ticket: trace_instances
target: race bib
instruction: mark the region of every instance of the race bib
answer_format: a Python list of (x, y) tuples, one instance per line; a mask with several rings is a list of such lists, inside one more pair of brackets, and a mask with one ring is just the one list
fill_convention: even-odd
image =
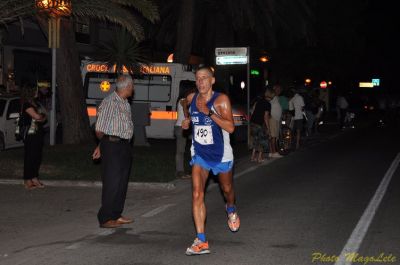
[(203, 125), (195, 125), (194, 136), (195, 141), (202, 145), (209, 145), (214, 144), (212, 130), (211, 126), (209, 125), (201, 126)]

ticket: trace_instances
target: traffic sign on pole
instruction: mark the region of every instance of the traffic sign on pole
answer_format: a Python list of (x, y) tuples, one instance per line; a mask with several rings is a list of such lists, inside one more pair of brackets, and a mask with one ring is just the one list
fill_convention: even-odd
[(216, 48), (215, 52), (216, 58), (216, 64), (219, 65), (228, 65), (247, 64), (248, 62), (248, 48), (246, 47), (228, 47), (226, 48)]
[[(242, 89), (247, 88), (247, 115), (248, 119), (250, 118), (250, 47), (228, 47), (224, 48), (215, 48), (216, 62), (217, 65), (247, 65), (247, 83), (244, 87), (242, 83)], [(247, 129), (247, 138), (248, 146), (250, 146), (250, 121), (248, 120)]]

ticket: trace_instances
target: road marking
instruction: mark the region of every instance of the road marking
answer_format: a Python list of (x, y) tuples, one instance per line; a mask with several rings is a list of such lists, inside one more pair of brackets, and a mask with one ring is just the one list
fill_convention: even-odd
[[(259, 168), (269, 164), (277, 160), (282, 159), (280, 158), (276, 158), (274, 159), (270, 159), (256, 165), (250, 167), (236, 174), (235, 172), (232, 179), (238, 179), (242, 176), (251, 172)], [(214, 189), (215, 188), (219, 187), (219, 184), (217, 183), (213, 183), (206, 189), (209, 191)]]
[(386, 173), (368, 206), (365, 210), (362, 216), (347, 242), (335, 264), (336, 265), (351, 265), (352, 263), (351, 258), (346, 258), (346, 255), (350, 255), (358, 252), (360, 246), (376, 213), (379, 206), (385, 194), (392, 177), (396, 170), (399, 164), (400, 160), (400, 152), (393, 161), (390, 167)]
[(175, 204), (167, 204), (162, 206), (161, 206), (154, 209), (142, 215), (141, 217), (147, 218), (152, 217), (162, 212), (171, 207), (177, 205)]
[(261, 167), (269, 164), (281, 158), (276, 158), (278, 159), (272, 159), (266, 160), (263, 162), (257, 165), (247, 168), (247, 169), (240, 172), (236, 174), (234, 174), (234, 179), (238, 179), (240, 177), (257, 169)]
[(88, 241), (92, 240), (98, 237), (107, 236), (108, 236), (116, 232), (116, 229), (106, 229), (108, 230), (101, 231), (97, 233), (95, 233), (87, 238), (81, 241), (70, 245), (66, 247), (65, 248), (65, 249), (72, 250), (79, 249), (82, 245)]

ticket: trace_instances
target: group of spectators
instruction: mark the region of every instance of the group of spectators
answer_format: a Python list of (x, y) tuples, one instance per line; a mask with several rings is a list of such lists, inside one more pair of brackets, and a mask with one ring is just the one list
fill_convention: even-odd
[[(324, 102), (320, 99), (318, 90), (313, 91), (312, 93), (304, 97), (294, 89), (283, 91), (281, 85), (276, 85), (271, 88), (266, 88), (265, 93), (257, 98), (253, 103), (250, 122), (250, 127), (251, 139), (250, 143), (252, 151), (251, 160), (255, 162), (262, 162), (267, 158), (275, 158), (281, 157), (279, 144), (279, 139), (281, 136), (281, 125), (283, 119), (295, 135), (295, 140), (292, 142), (297, 150), (300, 146), (300, 142), (303, 131), (307, 136), (318, 132), (318, 125), (325, 109)], [(265, 154), (269, 154), (266, 158)]]

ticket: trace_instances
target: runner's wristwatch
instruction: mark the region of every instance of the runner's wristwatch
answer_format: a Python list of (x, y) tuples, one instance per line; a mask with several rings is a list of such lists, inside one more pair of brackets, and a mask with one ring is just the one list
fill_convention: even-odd
[(209, 110), (209, 112), (207, 116), (210, 117), (214, 114), (216, 113), (212, 110)]

